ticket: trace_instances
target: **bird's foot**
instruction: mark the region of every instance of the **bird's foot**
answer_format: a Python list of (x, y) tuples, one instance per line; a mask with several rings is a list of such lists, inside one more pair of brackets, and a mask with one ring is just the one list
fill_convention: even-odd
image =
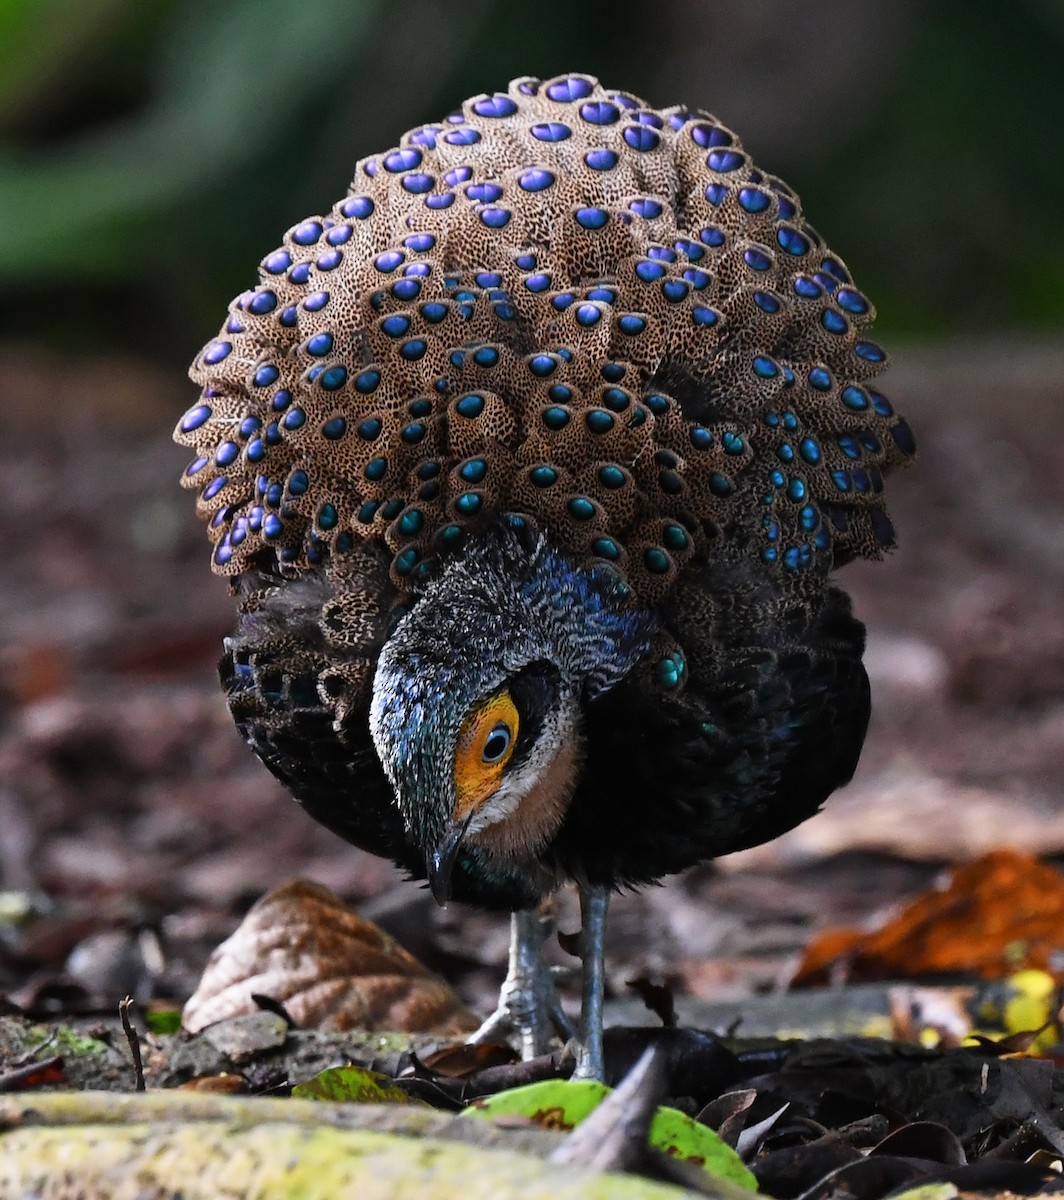
[(573, 1036), (573, 1026), (563, 1010), (555, 983), (554, 972), (542, 959), (541, 946), (553, 929), (553, 919), (536, 911), (525, 910), (513, 913), (508, 974), (501, 988), (498, 1007), (468, 1039), (470, 1043), (501, 1041), (510, 1042), (520, 1049), (522, 1059), (529, 1059), (548, 1052), (552, 1039), (559, 1034), (563, 1041)]

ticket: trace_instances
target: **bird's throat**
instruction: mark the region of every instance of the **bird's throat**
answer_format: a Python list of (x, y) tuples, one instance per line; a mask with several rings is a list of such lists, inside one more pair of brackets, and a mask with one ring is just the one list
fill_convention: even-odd
[(466, 841), (485, 850), (492, 855), (509, 862), (534, 858), (551, 841), (561, 825), (573, 796), (581, 762), (581, 740), (575, 736), (563, 744), (513, 810), (498, 819), (477, 828), (475, 819)]

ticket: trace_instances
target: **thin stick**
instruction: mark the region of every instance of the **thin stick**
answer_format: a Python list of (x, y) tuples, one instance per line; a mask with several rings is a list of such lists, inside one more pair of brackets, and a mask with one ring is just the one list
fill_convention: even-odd
[(135, 1091), (141, 1093), (146, 1091), (145, 1079), (139, 1041), (128, 1014), (128, 1010), (134, 1001), (128, 996), (119, 1003), (119, 1014), (122, 1025), (133, 1060), (135, 1075)]
[(0, 1092), (6, 1093), (32, 1088), (43, 1082), (61, 1082), (63, 1078), (63, 1059), (59, 1055), (48, 1059), (31, 1062), (0, 1074)]

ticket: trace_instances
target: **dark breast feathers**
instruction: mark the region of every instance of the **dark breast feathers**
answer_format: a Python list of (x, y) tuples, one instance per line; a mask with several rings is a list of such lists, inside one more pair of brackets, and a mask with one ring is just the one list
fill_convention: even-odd
[[(866, 334), (874, 311), (782, 181), (755, 168), (736, 136), (705, 112), (651, 108), (582, 74), (542, 82), (524, 78), (402, 138), (398, 148), (359, 161), (348, 195), (327, 214), (294, 225), (192, 368), (203, 393), (175, 434), (195, 455), (183, 478), (211, 532), (214, 570), (240, 580), (246, 596), (243, 622), (222, 666), (237, 723), (262, 757), (316, 816), (351, 840), (419, 872), (425, 867), (406, 841), (365, 726), (375, 656), (393, 624), (460, 548), (502, 520), (539, 532), (576, 564), (615, 572), (635, 605), (654, 610), (662, 631), (647, 663), (589, 708), (585, 783), (549, 855), (554, 872), (614, 881), (649, 879), (712, 854), (768, 838), (803, 819), (852, 772), (868, 720), (861, 628), (826, 578), (833, 567), (889, 549), (895, 536), (882, 504), (883, 474), (912, 455), (912, 434), (874, 384), (886, 356)], [(646, 822), (652, 809), (659, 833), (655, 854), (646, 858)], [(511, 902), (504, 886), (480, 899)]]

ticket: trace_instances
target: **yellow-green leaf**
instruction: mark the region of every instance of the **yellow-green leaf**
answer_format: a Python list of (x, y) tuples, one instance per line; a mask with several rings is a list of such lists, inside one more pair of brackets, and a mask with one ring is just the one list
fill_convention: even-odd
[(27, 1127), (0, 1134), (0, 1196), (28, 1196), (64, 1200), (76, 1195), (106, 1196), (111, 1200), (136, 1200), (145, 1196), (180, 1195), (187, 1200), (216, 1200), (220, 1196), (253, 1196), (263, 1200), (327, 1200), (340, 1196), (371, 1200), (462, 1200), (478, 1197), (512, 1200), (699, 1200), (691, 1191), (638, 1178), (571, 1166), (560, 1167), (530, 1155), (430, 1138), (404, 1137), (365, 1130), (297, 1125), (274, 1119), (248, 1127), (223, 1121), (95, 1126)]
[(296, 1098), (337, 1102), (414, 1104), (420, 1103), (400, 1088), (391, 1084), (388, 1077), (362, 1068), (351, 1066), (342, 1066), (326, 1069), (305, 1082), (292, 1087), (292, 1095)]
[[(569, 1130), (576, 1126), (596, 1108), (612, 1089), (591, 1081), (552, 1080), (512, 1089), (475, 1101), (462, 1115), (488, 1118), (503, 1115), (523, 1115), (550, 1129)], [(674, 1157), (700, 1165), (711, 1177), (727, 1179), (753, 1191), (757, 1190), (757, 1181), (733, 1149), (723, 1142), (715, 1132), (676, 1109), (663, 1106), (657, 1110), (650, 1127), (649, 1143)]]

